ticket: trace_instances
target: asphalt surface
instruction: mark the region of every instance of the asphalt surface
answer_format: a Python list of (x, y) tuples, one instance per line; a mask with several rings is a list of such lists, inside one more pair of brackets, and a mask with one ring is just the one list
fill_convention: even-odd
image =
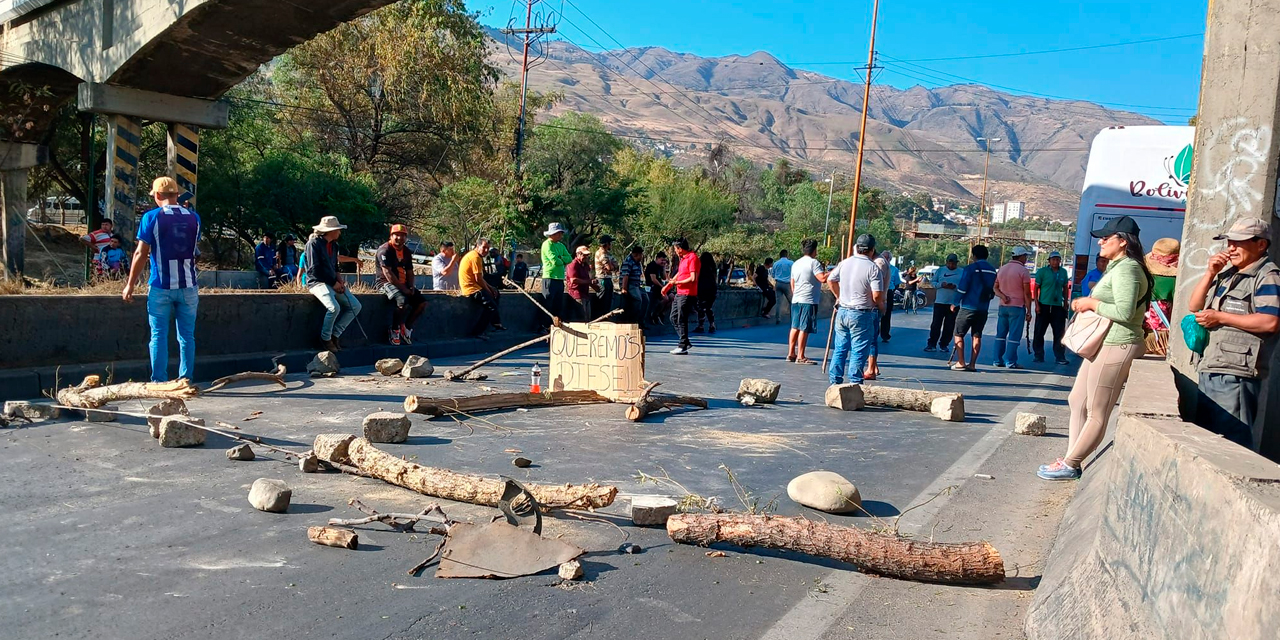
[[(732, 549), (728, 558), (708, 558), (704, 549), (673, 544), (663, 530), (631, 527), (625, 498), (587, 520), (563, 516), (548, 519), (543, 532), (586, 548), (584, 581), (562, 585), (553, 572), (505, 581), (439, 579), (405, 574), (435, 548), (436, 536), (394, 533), (379, 525), (364, 527), (358, 552), (321, 547), (306, 541), (305, 529), (334, 517), (360, 517), (346, 502), (352, 496), (381, 511), (416, 511), (434, 500), (385, 483), (337, 474), (303, 474), (263, 449), (252, 462), (229, 462), (222, 453), (232, 441), (212, 435), (203, 448), (162, 449), (149, 437), (144, 421), (127, 418), (113, 424), (54, 420), (0, 433), (0, 496), (7, 553), (0, 557), (0, 638), (632, 638), (640, 635), (671, 638), (821, 637), (847, 615), (860, 585), (829, 588), (833, 579), (865, 579), (853, 566), (780, 552)], [(928, 317), (897, 314), (891, 342), (882, 346), (883, 384), (965, 392), (968, 421), (948, 424), (925, 414), (876, 409), (846, 414), (822, 406), (826, 377), (819, 367), (785, 363), (786, 327), (771, 324), (695, 337), (690, 356), (669, 356), (674, 337), (649, 342), (646, 379), (663, 382), (662, 391), (708, 397), (710, 410), (657, 413), (641, 424), (626, 422), (620, 406), (598, 405), (494, 413), (460, 422), (414, 416), (410, 442), (382, 448), (423, 464), (546, 483), (591, 481), (618, 484), (623, 495), (680, 493), (673, 487), (640, 480), (640, 473), (666, 477), (733, 510), (755, 505), (844, 524), (879, 526), (871, 517), (822, 515), (789, 501), (784, 488), (793, 476), (816, 469), (836, 470), (857, 484), (869, 512), (888, 519), (949, 485), (959, 490), (903, 517), (902, 531), (961, 541), (980, 534), (965, 526), (930, 530), (940, 512), (1007, 438), (1014, 411), (1062, 412), (1072, 367), (1008, 371), (981, 364), (978, 374), (948, 371), (945, 354), (922, 354)], [(377, 410), (398, 410), (406, 393), (441, 397), (526, 388), (529, 368), (547, 355), (529, 350), (486, 369), (492, 380), (470, 384), (383, 378), (365, 367), (331, 380), (291, 376), (287, 391), (246, 385), (188, 402), (194, 416), (228, 422), (273, 444), (307, 449), (316, 433), (359, 432), (362, 416)], [(257, 512), (246, 501), (249, 485), (258, 477), (283, 478), (295, 491), (287, 514)], [(778, 405), (746, 408), (732, 399), (742, 377), (768, 377), (783, 384)], [(453, 519), (487, 522), (496, 510), (444, 503)], [(1036, 465), (1049, 443), (1001, 464)], [(827, 326), (823, 322), (808, 355), (820, 360)], [(527, 470), (511, 466), (514, 448), (536, 463)], [(623, 542), (639, 544), (644, 553), (626, 556), (616, 550)], [(437, 372), (470, 359), (436, 361)], [(145, 403), (133, 401), (121, 409), (143, 411)]]

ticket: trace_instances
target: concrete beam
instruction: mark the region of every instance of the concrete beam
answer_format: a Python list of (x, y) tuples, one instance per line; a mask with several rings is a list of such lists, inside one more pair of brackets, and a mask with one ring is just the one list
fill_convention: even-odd
[(209, 100), (171, 95), (99, 83), (82, 83), (78, 88), (78, 107), (82, 111), (113, 115), (124, 115), (159, 122), (181, 123), (206, 128), (220, 129), (228, 126), (229, 111), (227, 103)]
[(28, 169), (45, 164), (48, 160), (48, 151), (46, 147), (40, 145), (8, 142), (0, 142), (0, 171), (7, 171)]

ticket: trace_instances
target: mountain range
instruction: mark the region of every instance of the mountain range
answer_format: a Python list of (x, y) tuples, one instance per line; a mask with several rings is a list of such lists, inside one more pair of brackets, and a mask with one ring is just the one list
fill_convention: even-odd
[[(720, 141), (738, 154), (766, 164), (782, 158), (815, 174), (835, 172), (850, 176), (855, 166), (864, 85), (792, 68), (766, 52), (710, 58), (653, 47), (591, 51), (559, 39), (542, 44), (530, 55), (540, 60), (529, 74), (530, 90), (563, 94), (551, 112), (579, 111), (597, 115), (610, 130), (689, 164), (700, 161), (714, 144)], [(936, 197), (978, 203), (988, 149), (980, 138), (1000, 141), (990, 143), (988, 201), (1025, 201), (1029, 216), (1064, 220), (1075, 219), (1090, 141), (1103, 128), (1121, 125), (1160, 125), (1159, 121), (1135, 113), (1111, 109), (1090, 102), (1017, 95), (977, 84), (901, 89), (881, 84), (872, 84), (863, 175), (864, 183), (896, 192), (927, 192)], [(491, 60), (508, 79), (519, 81), (519, 43), (492, 29)]]

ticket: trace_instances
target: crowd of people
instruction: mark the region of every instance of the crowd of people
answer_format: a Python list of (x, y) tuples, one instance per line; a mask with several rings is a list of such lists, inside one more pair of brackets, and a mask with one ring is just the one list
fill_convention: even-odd
[[(1072, 299), (1071, 279), (1056, 251), (1032, 278), (1027, 267), (1028, 251), (1017, 247), (999, 270), (989, 264), (986, 246), (973, 246), (966, 266), (952, 253), (929, 279), (937, 294), (924, 351), (952, 350), (955, 371), (976, 371), (991, 303), (998, 298), (994, 366), (1017, 370), (1022, 329), (1034, 320), (1033, 362), (1045, 360), (1045, 334), (1051, 329), (1054, 361), (1065, 365), (1068, 309), (1077, 316), (1101, 318), (1096, 351), (1084, 352), (1069, 396), (1070, 426), (1065, 455), (1037, 470), (1040, 477), (1051, 480), (1079, 479), (1083, 462), (1098, 448), (1135, 358), (1164, 346), (1157, 336), (1169, 329), (1179, 250), (1177, 240), (1163, 239), (1145, 253), (1138, 223), (1120, 216), (1094, 232), (1100, 252), (1095, 268), (1082, 282), (1082, 295)], [(1262, 387), (1280, 331), (1280, 269), (1269, 258), (1271, 227), (1265, 219), (1240, 219), (1216, 239), (1228, 247), (1210, 258), (1205, 273), (1190, 292), (1190, 315), (1181, 323), (1199, 371), (1198, 424), (1243, 446), (1257, 449), (1262, 434), (1256, 419)], [(543, 305), (558, 318), (589, 321), (621, 307), (621, 321), (647, 326), (667, 313), (679, 339), (671, 354), (689, 354), (691, 332), (716, 332), (714, 302), (725, 272), (710, 253), (697, 254), (683, 237), (669, 245), (674, 264), (662, 250), (646, 263), (643, 246), (632, 246), (620, 263), (613, 254), (613, 237), (602, 235), (595, 250), (586, 244), (567, 249), (563, 224), (550, 223), (540, 250)], [(763, 297), (761, 315), (768, 318), (779, 295), (791, 299), (787, 361), (815, 365), (806, 352), (808, 338), (816, 331), (823, 283), (835, 296), (834, 349), (826, 375), (830, 384), (875, 380), (879, 374), (877, 345), (890, 339), (893, 289), (918, 286), (923, 279), (912, 267), (900, 278), (889, 251), (877, 252), (877, 239), (866, 233), (856, 239), (853, 254), (827, 270), (816, 259), (817, 241), (804, 240), (800, 258), (792, 262), (786, 251), (760, 265), (753, 278)], [(152, 381), (167, 381), (168, 333), (175, 326), (180, 353), (178, 377), (194, 377), (199, 215), (177, 199), (181, 191), (173, 177), (155, 179), (150, 192), (157, 206), (143, 215), (121, 298), (130, 303), (140, 276), (149, 269), (148, 311)], [(322, 217), (300, 254), (288, 235), (279, 248), (267, 233), (255, 252), (255, 267), (268, 279), (297, 278), (326, 309), (318, 339), (325, 350), (341, 350), (340, 339), (362, 308), (339, 269), (338, 241), (345, 226), (332, 216)], [(434, 289), (455, 289), (473, 302), (476, 313), (469, 335), (503, 330), (498, 303), (501, 288), (513, 284), (522, 288), (530, 273), (522, 253), (510, 265), (484, 237), (461, 255), (446, 241), (432, 261)], [(390, 344), (412, 344), (414, 327), (428, 301), (416, 285), (407, 227), (396, 224), (375, 254), (377, 290), (391, 301)], [(125, 263), (109, 220), (83, 240), (97, 247), (107, 265)]]

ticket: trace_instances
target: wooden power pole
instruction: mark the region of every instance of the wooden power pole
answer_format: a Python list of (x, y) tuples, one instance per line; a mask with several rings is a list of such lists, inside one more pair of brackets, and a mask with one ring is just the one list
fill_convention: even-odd
[(557, 28), (545, 26), (534, 27), (533, 22), (533, 6), (542, 0), (526, 0), (527, 9), (526, 16), (526, 23), (524, 28), (510, 28), (502, 29), (501, 33), (508, 35), (521, 35), (523, 42), (520, 103), (518, 125), (516, 133), (516, 142), (514, 155), (516, 175), (520, 175), (526, 119), (526, 104), (528, 84), (529, 58), (531, 44), (535, 42), (538, 36), (555, 32)]

